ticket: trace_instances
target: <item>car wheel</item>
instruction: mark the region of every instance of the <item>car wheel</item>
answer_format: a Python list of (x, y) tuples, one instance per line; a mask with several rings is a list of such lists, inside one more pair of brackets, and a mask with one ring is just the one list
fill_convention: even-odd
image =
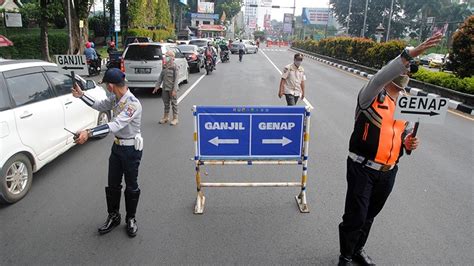
[(26, 155), (22, 154), (16, 154), (7, 161), (3, 167), (1, 173), (1, 177), (0, 202), (7, 203), (11, 204), (16, 202), (23, 198), (28, 192), (31, 187), (32, 181), (32, 166), (30, 161)]
[[(108, 112), (100, 112), (98, 116), (97, 122), (97, 126), (107, 124), (110, 120), (110, 116)], [(97, 139), (101, 139), (107, 136), (105, 135), (100, 136), (95, 137), (93, 137)]]
[(186, 72), (186, 77), (184, 81), (183, 79), (183, 84), (188, 84), (189, 72), (189, 71)]

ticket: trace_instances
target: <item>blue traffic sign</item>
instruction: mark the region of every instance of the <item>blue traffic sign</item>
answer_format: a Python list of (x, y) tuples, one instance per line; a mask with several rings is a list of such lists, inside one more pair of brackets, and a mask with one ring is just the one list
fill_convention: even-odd
[(241, 107), (223, 107), (197, 106), (195, 115), (197, 120), (197, 151), (198, 159), (301, 159), (303, 143), (304, 119), (306, 112), (305, 107), (261, 107), (257, 106)]

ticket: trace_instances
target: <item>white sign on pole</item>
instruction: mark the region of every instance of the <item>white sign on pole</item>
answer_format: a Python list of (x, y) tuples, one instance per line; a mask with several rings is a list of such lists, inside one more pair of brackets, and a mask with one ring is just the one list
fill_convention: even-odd
[(70, 74), (71, 71), (73, 71), (78, 75), (89, 75), (88, 70), (87, 61), (85, 55), (55, 55), (57, 65), (58, 65), (59, 72), (65, 74)]
[(21, 13), (5, 13), (5, 26), (8, 27), (22, 27), (22, 20)]
[(397, 104), (394, 116), (395, 120), (403, 120), (413, 122), (418, 122), (434, 124), (443, 124), (448, 108), (449, 103), (449, 99), (446, 98), (425, 96), (414, 96), (404, 95), (398, 97)]
[(120, 32), (121, 28), (120, 14), (120, 0), (114, 0), (114, 31), (116, 32)]

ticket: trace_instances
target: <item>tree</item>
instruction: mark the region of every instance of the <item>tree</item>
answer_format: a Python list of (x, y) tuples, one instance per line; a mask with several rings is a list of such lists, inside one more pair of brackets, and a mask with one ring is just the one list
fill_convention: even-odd
[(156, 12), (157, 21), (157, 25), (161, 27), (161, 28), (168, 27), (172, 26), (170, 9), (169, 5), (168, 0), (158, 0)]
[(42, 58), (46, 61), (50, 61), (49, 47), (48, 42), (48, 26), (47, 5), (47, 0), (40, 0), (40, 29), (41, 34), (40, 34)]
[(216, 0), (215, 3), (215, 13), (220, 14), (221, 16), (224, 11), (226, 15), (228, 20), (230, 20), (231, 19), (241, 11), (242, 4), (240, 0)]
[[(89, 37), (88, 32), (88, 18), (91, 8), (94, 4), (94, 0), (63, 0), (63, 8), (65, 11), (67, 22), (71, 27), (72, 51), (68, 52), (75, 54), (82, 53), (84, 49), (84, 45), (83, 43), (87, 41)], [(69, 22), (68, 9), (68, 2), (71, 2), (70, 11), (71, 9), (71, 19)], [(84, 26), (82, 30), (79, 27), (79, 21), (83, 19)]]
[(471, 15), (461, 26), (453, 35), (453, 40), (452, 51), (449, 57), (450, 60), (455, 73), (461, 78), (468, 77), (472, 77), (474, 74), (474, 45), (472, 41), (474, 38), (474, 15)]
[[(374, 36), (376, 27), (381, 23), (387, 29), (389, 20), (391, 0), (378, 0), (376, 1), (370, 1), (368, 5), (366, 22), (367, 28), (364, 36), (369, 37)], [(360, 36), (363, 25), (366, 0), (352, 0), (349, 33), (351, 35)], [(404, 30), (405, 26), (402, 20), (402, 6), (401, 4), (403, 0), (394, 0), (393, 11), (391, 21), (391, 25), (390, 38), (400, 38)], [(330, 3), (339, 23), (343, 25), (347, 25), (347, 20), (349, 9), (349, 1), (345, 0), (330, 0)]]

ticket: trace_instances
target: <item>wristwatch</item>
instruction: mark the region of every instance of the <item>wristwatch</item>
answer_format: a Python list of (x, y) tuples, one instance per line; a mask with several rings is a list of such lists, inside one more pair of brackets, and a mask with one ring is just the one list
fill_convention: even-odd
[(414, 57), (410, 56), (408, 49), (405, 48), (401, 54), (400, 56), (406, 60), (409, 61), (413, 60), (413, 58)]

